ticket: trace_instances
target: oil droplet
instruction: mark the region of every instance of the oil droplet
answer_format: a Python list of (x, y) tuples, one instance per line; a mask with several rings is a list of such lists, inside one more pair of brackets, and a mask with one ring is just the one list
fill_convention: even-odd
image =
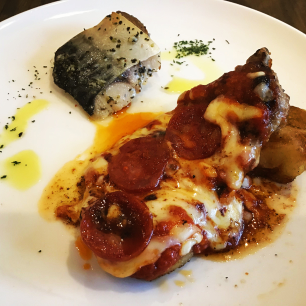
[(176, 286), (183, 288), (185, 286), (185, 282), (177, 280), (173, 282), (176, 284), (174, 285), (178, 285)]
[(277, 286), (280, 287), (284, 286), (286, 282), (284, 279), (283, 281), (278, 283)]
[(159, 288), (162, 290), (160, 291), (164, 291), (164, 292), (169, 290), (169, 286), (167, 282), (167, 280), (164, 280), (159, 283)]
[(171, 51), (167, 51), (161, 52), (161, 58), (162, 60), (166, 60), (171, 61), (175, 59), (175, 57), (177, 54), (176, 50), (172, 49)]
[(87, 270), (91, 269), (91, 265), (89, 263), (85, 263), (83, 266), (84, 271), (85, 270)]
[(178, 272), (185, 277), (185, 278), (191, 282), (194, 282), (194, 278), (192, 278), (192, 271), (190, 270), (182, 270)]
[(181, 93), (194, 87), (200, 84), (205, 85), (210, 83), (220, 77), (222, 73), (221, 69), (209, 58), (204, 57), (188, 56), (191, 63), (201, 70), (205, 74), (203, 79), (192, 80), (185, 78), (174, 76), (170, 82), (165, 86), (168, 87), (167, 92), (174, 93)]
[[(174, 70), (172, 79), (165, 87), (165, 92), (174, 94), (181, 93), (194, 87), (200, 84), (205, 85), (215, 80), (220, 77), (223, 73), (216, 63), (209, 58), (204, 56), (197, 56), (191, 55), (184, 58), (179, 59), (180, 62), (185, 61), (185, 63), (181, 65), (173, 64), (176, 70)], [(194, 69), (195, 67), (201, 70), (204, 75), (203, 78), (196, 79), (192, 79), (178, 76), (176, 72), (181, 71), (184, 67), (184, 75), (193, 75), (192, 68)], [(169, 52), (162, 52), (161, 59), (167, 61), (176, 61), (175, 57), (177, 53), (173, 50)], [(188, 63), (189, 68), (185, 68)]]
[[(286, 280), (284, 279), (283, 281), (278, 283), (274, 282), (273, 283), (273, 288), (267, 292), (261, 294), (257, 296), (263, 303), (261, 304), (267, 305), (271, 305), (271, 303), (268, 303), (272, 300), (271, 299), (276, 297), (279, 292), (280, 289), (286, 284)], [(262, 301), (263, 300), (265, 301)]]
[(49, 103), (48, 101), (42, 99), (38, 99), (30, 102), (25, 105), (18, 110), (15, 115), (11, 117), (12, 121), (3, 132), (0, 136), (0, 145), (3, 145), (4, 147), (10, 143), (20, 138), (20, 133), (24, 133), (28, 125), (28, 120), (34, 115), (38, 113), (45, 108), (46, 108)]
[(98, 153), (106, 150), (113, 146), (121, 137), (132, 133), (141, 127), (152, 121), (159, 113), (142, 113), (130, 114), (122, 111), (121, 113), (116, 115), (110, 123), (106, 127), (95, 122), (96, 132), (93, 145), (83, 153), (79, 155), (73, 160), (66, 163), (56, 174), (46, 187), (39, 202), (39, 212), (42, 217), (48, 221), (55, 220), (55, 212), (58, 206), (69, 205), (71, 208), (71, 220), (79, 220), (79, 206), (75, 204), (79, 202), (79, 191), (77, 185), (84, 171), (88, 165), (90, 159)]
[(80, 236), (79, 236), (75, 242), (75, 246), (78, 251), (81, 258), (85, 260), (87, 260), (91, 259), (92, 255), (92, 251), (85, 245)]
[(34, 185), (39, 181), (41, 174), (41, 168), (40, 161), (38, 155), (34, 151), (30, 150), (24, 150), (5, 160), (3, 166), (5, 175), (7, 176), (5, 181), (17, 189), (24, 190), (28, 189)]
[(95, 137), (93, 146), (86, 151), (91, 155), (95, 155), (100, 152), (102, 152), (110, 148), (119, 140), (123, 137), (130, 134), (134, 132), (139, 128), (144, 126), (150, 122), (160, 114), (158, 113), (137, 113), (133, 114), (125, 113), (121, 113), (116, 117), (112, 120), (108, 126), (103, 126), (95, 123), (97, 129)]

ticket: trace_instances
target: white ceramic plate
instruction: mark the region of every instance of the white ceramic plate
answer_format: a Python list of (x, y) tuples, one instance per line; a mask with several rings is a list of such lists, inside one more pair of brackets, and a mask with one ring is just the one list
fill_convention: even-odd
[[(291, 104), (305, 108), (306, 35), (272, 18), (240, 6), (221, 1), (196, 0), (186, 1), (165, 0), (161, 1), (119, 0), (110, 2), (96, 0), (72, 1), (57, 2), (19, 15), (0, 23), (0, 123), (1, 129), (17, 108), (22, 106), (31, 99), (25, 97), (25, 93), (50, 100), (49, 107), (33, 118), (37, 121), (29, 127), (24, 137), (5, 148), (0, 156), (2, 160), (22, 150), (33, 149), (41, 159), (43, 173), (40, 182), (25, 192), (18, 191), (0, 181), (0, 300), (2, 305), (198, 305), (305, 305), (306, 297), (305, 287), (306, 269), (306, 209), (304, 204), (306, 196), (301, 187), (297, 206), (281, 237), (273, 244), (243, 259), (229, 262), (214, 262), (195, 258), (184, 268), (192, 271), (195, 283), (187, 283), (182, 289), (174, 284), (175, 280), (184, 280), (184, 276), (175, 272), (161, 279), (167, 283), (160, 287), (160, 281), (148, 283), (131, 279), (116, 279), (107, 275), (93, 262), (93, 270), (87, 271), (82, 269), (83, 262), (74, 248), (74, 239), (60, 222), (48, 223), (39, 216), (37, 204), (43, 189), (60, 167), (86, 149), (92, 142), (95, 130), (84, 114), (74, 107), (74, 102), (53, 84), (50, 74), (50, 62), (56, 49), (84, 28), (91, 27), (112, 11), (121, 10), (137, 16), (148, 28), (152, 37), (162, 49), (171, 47), (174, 41), (181, 39), (202, 39), (206, 41), (215, 38), (213, 54), (216, 62), (223, 71), (228, 71), (241, 64), (257, 49), (264, 46), (268, 47), (272, 54), (274, 69), (278, 74), (281, 83), (291, 97)], [(136, 100), (134, 110), (169, 110), (175, 105), (176, 95), (166, 95), (160, 88), (164, 84), (162, 71)], [(41, 80), (35, 81), (33, 90), (27, 87), (34, 78), (34, 66), (38, 67), (41, 75)], [(305, 175), (298, 178), (299, 186), (306, 186)], [(21, 98), (17, 95), (21, 88), (25, 88)]]

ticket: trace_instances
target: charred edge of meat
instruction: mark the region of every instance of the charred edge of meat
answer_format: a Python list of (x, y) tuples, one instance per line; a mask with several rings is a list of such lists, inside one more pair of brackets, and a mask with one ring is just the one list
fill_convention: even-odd
[(129, 14), (125, 12), (119, 11), (115, 12), (119, 14), (120, 14), (125, 17), (125, 18), (131, 22), (141, 30), (148, 35), (149, 35), (149, 34), (146, 28), (142, 22), (138, 19), (132, 15)]
[(246, 63), (254, 62), (258, 62), (259, 61), (263, 63), (265, 65), (271, 68), (272, 64), (272, 60), (270, 57), (270, 53), (268, 49), (264, 47), (264, 48), (259, 49), (251, 56), (247, 59)]

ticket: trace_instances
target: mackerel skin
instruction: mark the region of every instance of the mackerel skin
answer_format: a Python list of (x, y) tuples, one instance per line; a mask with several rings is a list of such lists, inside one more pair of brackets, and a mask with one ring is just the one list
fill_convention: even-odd
[(148, 35), (125, 17), (130, 15), (123, 13), (113, 13), (106, 17), (96, 26), (80, 33), (67, 42), (56, 51), (55, 56), (53, 75), (55, 84), (66, 91), (77, 100), (84, 110), (92, 117), (95, 113), (96, 96), (103, 95), (108, 86), (114, 82), (120, 80), (125, 71), (138, 64), (159, 53), (159, 48), (151, 39)]

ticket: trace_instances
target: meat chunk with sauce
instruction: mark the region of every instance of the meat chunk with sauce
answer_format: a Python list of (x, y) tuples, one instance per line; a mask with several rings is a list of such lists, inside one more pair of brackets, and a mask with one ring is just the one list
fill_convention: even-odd
[(236, 67), (235, 71), (226, 73), (217, 80), (207, 85), (200, 85), (184, 93), (179, 97), (177, 106), (170, 121), (166, 132), (166, 136), (179, 156), (188, 160), (203, 159), (219, 169), (219, 176), (230, 188), (237, 189), (241, 187), (245, 174), (255, 168), (259, 161), (261, 146), (268, 141), (270, 136), (278, 127), (286, 122), (286, 118), (289, 108), (289, 97), (280, 86), (276, 73), (271, 69), (272, 61), (267, 48), (262, 48), (249, 58), (245, 65)]
[(265, 204), (242, 185), (245, 178), (245, 174), (257, 166), (262, 145), (268, 142), (270, 136), (285, 120), (289, 106), (288, 102), (289, 98), (283, 91), (272, 68), (268, 50), (263, 48), (250, 57), (245, 65), (236, 67), (235, 71), (227, 73), (211, 84), (198, 86), (182, 94), (178, 100), (178, 105), (172, 112), (161, 115), (152, 123), (124, 137), (110, 149), (94, 158), (84, 174), (85, 190), (82, 205), (80, 227), (82, 239), (95, 254), (102, 269), (115, 276), (121, 278), (129, 276), (146, 280), (153, 280), (186, 263), (194, 254), (224, 251), (236, 247), (242, 237), (246, 222), (259, 222), (265, 225), (264, 221), (269, 219), (271, 211)]
[(291, 106), (289, 112), (287, 119), (287, 125), (275, 131), (271, 136), (268, 142), (264, 144), (261, 152), (259, 164), (251, 173), (252, 176), (258, 176), (267, 178), (279, 183), (287, 183), (292, 181), (299, 175), (305, 171), (306, 167), (306, 111), (297, 107)]

